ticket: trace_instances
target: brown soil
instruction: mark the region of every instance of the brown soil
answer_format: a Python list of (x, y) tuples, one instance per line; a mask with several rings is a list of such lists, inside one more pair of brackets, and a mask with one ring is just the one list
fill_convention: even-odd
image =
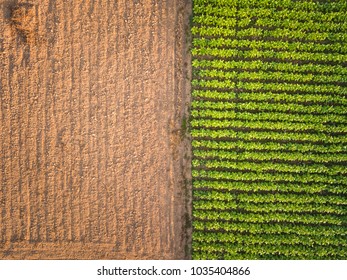
[(186, 41), (191, 3), (183, 0), (118, 0), (74, 0), (68, 1), (58, 0), (22, 2), (0, 0), (0, 110), (0, 259), (182, 259), (190, 257), (190, 169), (190, 152), (188, 135), (182, 124), (188, 113), (190, 68)]
[(29, 3), (22, 3), (12, 7), (11, 16), (11, 20), (16, 30), (23, 38), (23, 40), (27, 43), (35, 43), (36, 26), (37, 26), (36, 22), (36, 18), (35, 9), (34, 5)]

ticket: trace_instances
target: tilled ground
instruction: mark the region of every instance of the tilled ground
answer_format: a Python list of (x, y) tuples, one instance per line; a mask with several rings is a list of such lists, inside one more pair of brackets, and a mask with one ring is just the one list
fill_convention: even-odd
[(187, 52), (186, 48), (187, 14), (191, 4), (183, 0), (118, 0), (76, 0), (66, 1), (60, 0), (21, 2), (0, 0), (0, 223), (0, 259), (178, 259), (189, 258), (189, 167), (189, 142), (183, 130), (189, 95)]

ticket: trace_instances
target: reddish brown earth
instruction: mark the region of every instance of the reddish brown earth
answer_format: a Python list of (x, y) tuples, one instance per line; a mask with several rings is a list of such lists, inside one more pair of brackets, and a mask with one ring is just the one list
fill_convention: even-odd
[(0, 259), (189, 259), (189, 142), (183, 125), (189, 101), (189, 68), (186, 42), (190, 1), (178, 0), (69, 0), (54, 0), (25, 2), (0, 0), (0, 236)]

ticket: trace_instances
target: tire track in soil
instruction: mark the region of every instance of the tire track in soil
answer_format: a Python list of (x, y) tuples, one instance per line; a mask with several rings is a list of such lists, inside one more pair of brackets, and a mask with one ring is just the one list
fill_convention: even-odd
[(17, 259), (104, 259), (180, 259), (188, 257), (185, 247), (189, 241), (185, 226), (185, 215), (189, 209), (183, 188), (183, 142), (176, 132), (180, 130), (187, 97), (186, 82), (181, 74), (185, 55), (184, 43), (180, 44), (176, 40), (184, 40), (182, 9), (188, 4), (184, 0), (167, 1), (114, 1), (108, 0), (86, 1), (50, 1), (45, 3), (33, 0), (37, 22), (32, 41), (26, 43), (17, 33), (9, 18), (9, 11), (17, 1), (1, 1), (0, 7), (4, 14), (0, 17), (0, 56), (1, 60), (0, 103), (0, 137), (1, 142), (0, 169), (0, 258)]

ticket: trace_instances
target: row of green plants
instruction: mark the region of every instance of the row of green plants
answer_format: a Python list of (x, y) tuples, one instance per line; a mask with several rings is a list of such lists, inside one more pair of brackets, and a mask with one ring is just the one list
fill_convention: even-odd
[[(289, 123), (307, 123), (310, 125), (316, 125), (316, 124), (320, 127), (322, 127), (333, 120), (334, 124), (344, 124), (347, 122), (347, 118), (343, 115), (330, 114), (320, 115), (303, 114), (299, 115), (289, 113), (275, 112), (262, 112), (256, 113), (228, 111), (223, 111), (207, 109), (194, 109), (191, 111), (191, 115), (194, 119), (197, 118), (209, 118), (217, 120), (222, 119), (234, 120), (263, 121), (280, 121), (284, 119)], [(192, 95), (194, 96), (208, 98), (209, 94), (202, 94), (202, 96), (198, 95)], [(273, 96), (277, 97), (277, 95), (269, 93), (270, 97)], [(255, 99), (259, 94), (253, 93)], [(345, 130), (345, 127), (340, 127), (344, 130)], [(264, 98), (268, 95), (264, 94)], [(201, 92), (206, 93), (205, 90)], [(288, 95), (292, 97), (294, 96)]]
[[(322, 245), (329, 245), (342, 246), (346, 248), (347, 244), (344, 239), (347, 237), (339, 235), (334, 239), (329, 239), (324, 236), (320, 235), (317, 239), (312, 239), (310, 235), (285, 234), (279, 235), (267, 234), (263, 234), (259, 236), (255, 235), (250, 235), (250, 237), (247, 241), (247, 244), (264, 244), (283, 245), (285, 244), (290, 245), (301, 244), (309, 246)], [(204, 243), (217, 243), (221, 242), (230, 243), (239, 243), (243, 241), (243, 237), (239, 234), (231, 235), (225, 232), (209, 232), (205, 234), (201, 231), (197, 231), (193, 233), (193, 238), (199, 242)]]
[(195, 0), (193, 4), (192, 35), (192, 94), (190, 128), (192, 139), (193, 231), (192, 241), (193, 259), (338, 259), (347, 257), (347, 79), (347, 43), (346, 1), (242, 0)]
[(347, 54), (347, 48), (346, 44), (336, 43), (320, 45), (312, 42), (307, 43), (294, 41), (294, 42), (283, 41), (279, 40), (275, 41), (275, 40), (270, 41), (254, 40), (244, 39), (246, 40), (238, 39), (240, 40), (229, 38), (220, 37), (216, 38), (195, 38), (192, 42), (193, 46), (197, 48), (199, 47), (222, 48), (231, 48), (235, 47), (242, 48), (246, 48), (253, 49), (251, 48), (267, 49), (281, 51), (309, 52), (319, 53), (320, 52), (329, 52)]
[[(294, 159), (289, 163), (267, 162), (263, 162), (261, 165), (257, 162), (261, 159), (256, 155), (260, 153), (253, 153), (254, 157), (249, 157), (245, 157), (246, 161), (230, 161), (230, 158), (223, 160), (219, 158), (215, 159), (195, 159), (191, 162), (193, 167), (202, 167), (210, 169), (230, 169), (243, 171), (247, 170), (248, 171), (262, 172), (263, 171), (284, 172), (293, 173), (313, 173), (333, 175), (347, 174), (347, 169), (342, 165), (331, 165), (330, 164), (328, 168), (325, 164), (316, 164), (318, 163), (310, 164), (300, 164), (296, 165), (292, 163), (296, 161)], [(253, 158), (255, 162), (251, 162)], [(297, 159), (298, 162), (300, 159)]]
[(273, 224), (265, 223), (251, 223), (241, 222), (231, 223), (227, 221), (204, 221), (195, 219), (193, 223), (194, 228), (198, 231), (203, 231), (207, 235), (211, 232), (236, 233), (252, 235), (259, 236), (266, 234), (281, 235), (311, 236), (313, 240), (321, 236), (333, 238), (337, 237), (338, 238), (341, 236), (343, 238), (347, 237), (346, 231), (342, 228), (338, 226), (334, 225), (327, 225), (323, 224), (317, 225), (310, 225), (290, 223), (271, 223)]
[[(319, 194), (319, 195), (323, 194), (329, 200), (322, 200), (326, 203), (331, 203), (331, 198), (327, 195), (342, 195), (347, 194), (347, 188), (343, 185), (333, 185), (322, 183), (309, 183), (285, 182), (256, 181), (252, 182), (248, 181), (243, 182), (238, 180), (228, 181), (195, 178), (193, 184), (195, 191), (201, 191), (207, 195), (209, 191), (233, 192), (234, 193), (245, 192), (249, 194), (254, 194), (258, 193), (267, 194), (263, 197), (267, 198), (269, 194), (277, 193), (278, 194), (297, 194), (304, 195)], [(304, 201), (310, 201), (314, 198), (305, 195)], [(276, 199), (273, 195), (270, 199)], [(342, 203), (340, 198), (338, 204)], [(341, 200), (345, 202), (345, 197)]]
[(240, 139), (248, 141), (293, 141), (308, 142), (328, 144), (337, 144), (346, 145), (347, 139), (347, 135), (341, 135), (335, 136), (324, 133), (308, 134), (292, 132), (278, 131), (257, 131), (253, 130), (249, 132), (238, 131), (229, 129), (218, 129), (220, 130), (212, 129), (198, 128), (191, 130), (191, 134), (193, 138), (220, 139), (222, 140), (228, 138), (231, 140), (234, 139)]
[(247, 59), (275, 59), (281, 61), (285, 61), (289, 60), (294, 61), (299, 60), (312, 62), (329, 63), (337, 62), (344, 63), (346, 60), (347, 56), (346, 54), (332, 53), (326, 53), (304, 52), (282, 51), (269, 50), (257, 48), (242, 49), (232, 48), (216, 48), (200, 46), (202, 47), (192, 49), (192, 54), (196, 56), (212, 56), (218, 58), (233, 58), (238, 59), (242, 58)]
[(247, 82), (241, 81), (235, 82), (232, 80), (219, 80), (211, 78), (211, 79), (192, 79), (192, 85), (196, 87), (208, 88), (212, 89), (235, 90), (235, 88), (240, 89), (251, 91), (267, 91), (294, 92), (321, 93), (345, 96), (347, 93), (345, 88), (339, 85), (330, 85), (322, 84), (324, 85), (301, 84), (281, 82)]
[[(316, 104), (308, 104), (286, 103), (273, 102), (261, 101), (257, 102), (250, 98), (249, 102), (246, 98), (246, 102), (232, 102), (234, 100), (230, 100), (231, 102), (204, 100), (198, 99), (192, 101), (192, 108), (202, 110), (206, 109), (221, 110), (219, 111), (228, 110), (237, 110), (237, 112), (243, 111), (260, 112), (284, 112), (291, 113), (321, 115), (328, 114), (345, 116), (345, 105), (330, 105), (328, 102), (326, 105)], [(254, 85), (244, 84), (243, 87), (244, 88), (252, 87)], [(222, 89), (217, 87), (216, 83), (216, 89)], [(289, 92), (284, 90), (283, 90), (284, 93)], [(334, 123), (334, 119), (330, 121)], [(242, 85), (239, 82), (238, 85)], [(274, 86), (275, 90), (277, 88)], [(198, 84), (201, 86), (201, 83)], [(232, 87), (229, 88), (232, 90)], [(266, 84), (264, 84), (267, 88)]]
[[(294, 156), (301, 157), (303, 161), (311, 159), (314, 161), (319, 157), (320, 161), (326, 156), (330, 162), (332, 160), (336, 162), (346, 160), (347, 154), (347, 146), (336, 144), (326, 144), (322, 145), (319, 143), (306, 143), (280, 142), (268, 141), (264, 142), (256, 141), (248, 141), (233, 139), (229, 139), (233, 141), (221, 140), (223, 141), (207, 139), (193, 139), (192, 144), (196, 151), (202, 150), (214, 152), (214, 150), (221, 150), (228, 151), (228, 150), (245, 152), (250, 151), (254, 151), (261, 152), (265, 155), (273, 151), (278, 151), (278, 153), (274, 153), (273, 155), (283, 154), (290, 153)], [(271, 155), (269, 157), (271, 160)]]
[(248, 211), (226, 211), (204, 210), (195, 209), (193, 212), (194, 217), (199, 220), (218, 221), (220, 220), (232, 222), (262, 223), (279, 223), (283, 222), (296, 224), (297, 223), (301, 224), (316, 225), (323, 224), (336, 225), (340, 225), (344, 226), (347, 221), (346, 215), (338, 215), (327, 213), (322, 214), (318, 213), (306, 213), (305, 211), (301, 211), (305, 213), (268, 212), (266, 213), (260, 213)]
[[(247, 204), (255, 205), (258, 204), (260, 208), (259, 210), (266, 211), (266, 209), (261, 209), (261, 206), (265, 204), (268, 205), (272, 204), (275, 210), (276, 205), (280, 206), (284, 204), (291, 204), (298, 207), (305, 207), (309, 204), (316, 205), (321, 204), (324, 206), (341, 206), (340, 208), (345, 214), (347, 210), (346, 208), (344, 208), (347, 204), (346, 197), (330, 194), (331, 195), (322, 196), (319, 194), (287, 193), (266, 193), (260, 194), (252, 192), (244, 191), (237, 192), (231, 193), (224, 190), (215, 190), (211, 189), (199, 190), (198, 189), (193, 191), (193, 195), (195, 199), (199, 200), (210, 201), (222, 201), (242, 203), (238, 206), (244, 206)], [(283, 211), (283, 209), (276, 209), (279, 211)]]
[(315, 74), (301, 74), (281, 72), (258, 71), (252, 72), (226, 71), (214, 69), (200, 69), (199, 71), (195, 71), (195, 75), (199, 77), (204, 78), (230, 79), (234, 79), (254, 81), (260, 80), (269, 81), (295, 82), (305, 83), (309, 82), (320, 83), (324, 83), (347, 82), (347, 78), (341, 75), (331, 76)]
[(244, 211), (256, 213), (268, 213), (272, 212), (295, 213), (299, 213), (306, 212), (304, 213), (326, 214), (326, 213), (338, 215), (347, 215), (346, 206), (333, 205), (317, 204), (312, 204), (298, 205), (294, 203), (277, 203), (275, 204), (271, 203), (253, 204), (248, 202), (244, 203), (238, 201), (234, 201), (208, 200), (195, 200), (195, 210), (199, 210), (232, 211)]
[(301, 63), (299, 66), (297, 63), (279, 62), (257, 60), (247, 61), (243, 61), (225, 60), (219, 59), (207, 60), (199, 58), (200, 59), (193, 59), (192, 65), (195, 69), (204, 68), (212, 68), (228, 70), (236, 69), (241, 70), (247, 71), (256, 70), (273, 71), (295, 73), (322, 74), (328, 74), (334, 76), (340, 76), (342, 81), (344, 77), (347, 73), (347, 67), (339, 65), (329, 65), (306, 63)]
[(191, 121), (191, 128), (210, 128), (233, 129), (240, 128), (247, 129), (268, 130), (275, 131), (298, 132), (306, 132), (315, 133), (319, 132), (326, 133), (347, 133), (347, 128), (345, 124), (337, 125), (333, 126), (315, 122), (311, 123), (304, 123), (276, 121), (253, 121), (229, 119), (224, 120), (205, 118), (197, 118), (192, 120)]
[(232, 15), (228, 17), (220, 17), (213, 15), (203, 14), (205, 15), (198, 15), (194, 17), (193, 22), (198, 25), (209, 26), (225, 27), (230, 28), (235, 28), (246, 27), (251, 24), (259, 28), (265, 27), (268, 28), (288, 28), (292, 30), (296, 30), (298, 29), (308, 31), (313, 31), (336, 32), (347, 31), (347, 23), (343, 22), (335, 23), (333, 22), (322, 24), (322, 22), (318, 22), (313, 20), (309, 20), (304, 22), (302, 20), (286, 19), (276, 19), (269, 17), (246, 17), (239, 20), (238, 14)]
[(195, 246), (197, 253), (194, 258), (199, 259), (214, 258), (219, 259), (221, 255), (226, 259), (304, 259), (338, 259), (340, 258), (345, 259), (347, 256), (347, 251), (345, 246), (327, 245), (317, 245), (313, 246), (300, 244), (289, 245), (285, 244), (278, 245), (266, 244), (251, 244), (250, 242), (248, 247), (244, 242), (238, 243), (214, 243), (196, 242)]
[[(283, 20), (290, 20), (306, 22), (307, 21), (314, 21), (320, 23), (322, 26), (322, 31), (327, 29), (323, 26), (332, 23), (345, 23), (345, 10), (341, 9), (331, 10), (327, 9), (329, 4), (328, 2), (324, 6), (326, 10), (322, 11), (317, 10), (311, 11), (306, 9), (302, 10), (299, 8), (295, 9), (278, 5), (278, 2), (274, 3), (275, 7), (263, 6), (259, 2), (256, 8), (247, 6), (243, 6), (243, 3), (247, 5), (248, 1), (240, 1), (237, 6), (231, 4), (229, 0), (227, 0), (229, 5), (214, 5), (211, 3), (198, 4), (196, 1), (193, 6), (193, 12), (195, 16), (202, 15), (211, 15), (228, 18), (229, 17), (236, 17), (241, 20), (245, 19), (248, 21), (253, 18), (270, 18), (276, 21)], [(247, 27), (247, 24), (242, 25)]]
[(312, 11), (316, 12), (322, 9), (325, 11), (339, 11), (344, 8), (347, 8), (347, 4), (343, 1), (336, 1), (326, 2), (323, 4), (318, 1), (307, 1), (285, 0), (272, 1), (270, 0), (249, 0), (245, 1), (241, 0), (195, 0), (194, 5), (212, 5), (218, 7), (236, 7), (240, 8), (245, 7), (252, 7), (256, 8), (263, 7), (276, 8), (281, 7), (282, 9), (286, 8), (289, 9), (293, 9), (294, 11), (303, 10), (308, 11)]
[[(331, 172), (334, 172), (333, 169), (336, 168), (340, 169), (340, 167), (334, 167), (334, 163), (336, 164), (340, 163), (343, 167), (346, 163), (346, 154), (341, 153), (341, 154), (330, 153), (328, 154), (291, 152), (293, 151), (285, 152), (282, 151), (278, 152), (274, 152), (270, 150), (265, 150), (266, 152), (253, 151), (246, 149), (242, 151), (238, 150), (229, 151), (216, 148), (217, 149), (201, 149), (201, 147), (195, 146), (196, 148), (193, 152), (194, 157), (199, 158), (199, 160), (206, 159), (215, 159), (219, 160), (240, 161), (246, 160), (247, 161), (253, 161), (260, 162), (258, 161), (284, 162), (288, 162), (292, 164), (296, 162), (301, 163), (300, 169), (301, 168), (305, 169), (305, 164), (310, 164), (310, 166), (317, 163), (321, 163), (325, 168), (324, 170)], [(328, 162), (329, 166), (325, 166)]]
[(286, 181), (286, 182), (309, 183), (317, 183), (334, 184), (338, 184), (347, 187), (346, 176), (340, 175), (335, 175), (308, 173), (299, 174), (295, 173), (277, 172), (266, 172), (265, 170), (262, 172), (255, 172), (253, 171), (243, 172), (239, 170), (231, 171), (208, 170), (202, 169), (194, 169), (192, 172), (193, 178), (197, 178), (221, 180), (228, 180), (232, 181), (236, 180), (248, 182), (249, 181), (264, 181), (281, 182)]
[(224, 28), (207, 26), (194, 26), (191, 30), (192, 34), (202, 37), (230, 37), (240, 39), (250, 38), (254, 38), (263, 40), (267, 37), (267, 40), (279, 39), (294, 40), (300, 40), (303, 42), (322, 42), (328, 40), (331, 42), (339, 42), (343, 43), (347, 42), (347, 34), (343, 32), (336, 33), (324, 32), (310, 32), (299, 30), (292, 31), (292, 30), (288, 28), (284, 29), (280, 28), (272, 29), (264, 29), (253, 27), (248, 28), (239, 30), (235, 29)]

